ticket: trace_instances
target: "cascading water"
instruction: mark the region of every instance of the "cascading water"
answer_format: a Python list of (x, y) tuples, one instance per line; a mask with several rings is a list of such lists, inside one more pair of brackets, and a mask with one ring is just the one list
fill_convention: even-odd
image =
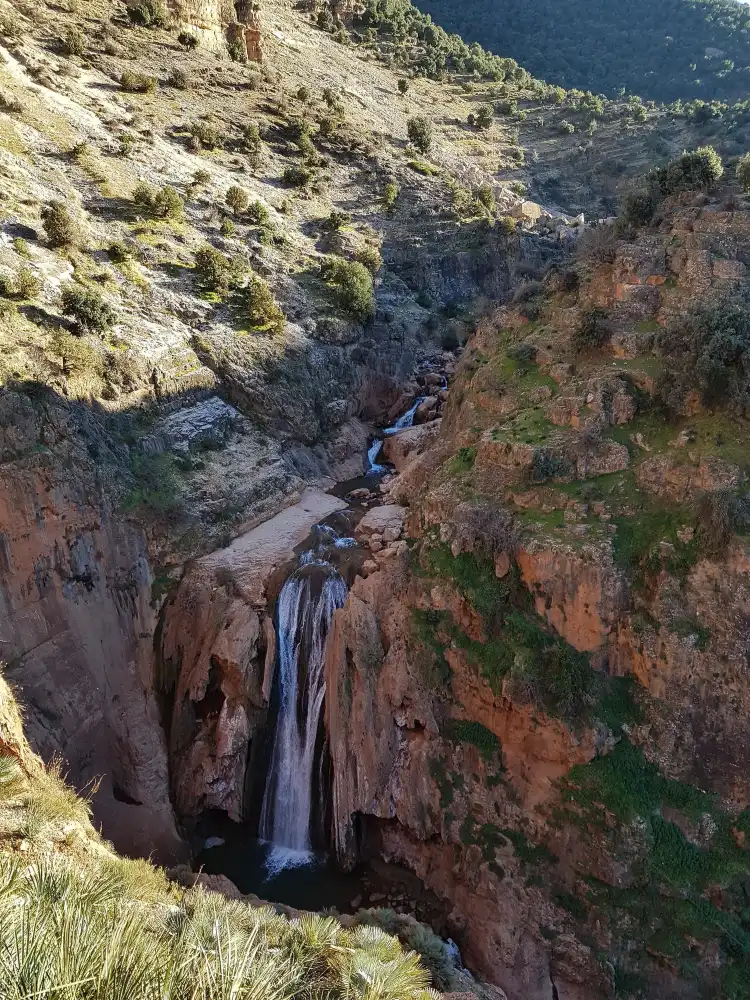
[(316, 780), (316, 756), (320, 767), (320, 756), (316, 749), (325, 693), (324, 663), (325, 643), (334, 611), (345, 604), (348, 591), (344, 578), (326, 557), (326, 548), (345, 548), (356, 544), (353, 539), (339, 537), (327, 526), (318, 526), (314, 547), (300, 556), (299, 566), (284, 584), (277, 603), (279, 711), (262, 808), (259, 834), (274, 847), (267, 862), (269, 870), (307, 863), (312, 848), (311, 827), (315, 810), (314, 793), (321, 783)]

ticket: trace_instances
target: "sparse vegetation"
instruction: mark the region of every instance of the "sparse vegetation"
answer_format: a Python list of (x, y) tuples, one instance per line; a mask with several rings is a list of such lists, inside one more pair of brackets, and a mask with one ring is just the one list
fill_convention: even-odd
[(55, 201), (45, 207), (42, 211), (41, 215), (48, 241), (51, 247), (59, 247), (70, 246), (77, 242), (78, 230), (68, 209), (63, 202)]
[(354, 318), (362, 322), (369, 320), (374, 314), (374, 294), (372, 276), (366, 267), (357, 261), (348, 261), (335, 257), (328, 257), (322, 265), (322, 277), (334, 289), (338, 305)]
[(145, 183), (141, 182), (133, 190), (133, 200), (135, 204), (144, 209), (150, 214), (157, 218), (178, 220), (184, 216), (184, 201), (181, 195), (172, 187), (168, 185), (158, 190)]
[(241, 259), (236, 257), (230, 258), (211, 246), (207, 244), (196, 252), (195, 259), (196, 274), (201, 284), (205, 290), (225, 295), (232, 289), (240, 287), (247, 274), (247, 267)]
[(116, 323), (116, 313), (97, 290), (72, 282), (63, 287), (61, 291), (61, 307), (64, 315), (72, 317), (81, 332), (103, 334)]
[(409, 119), (407, 123), (407, 131), (409, 140), (414, 147), (420, 152), (424, 154), (428, 153), (431, 147), (433, 138), (433, 130), (431, 122), (425, 116), (416, 116)]
[(152, 93), (158, 88), (158, 78), (146, 75), (130, 70), (126, 70), (121, 74), (120, 81), (120, 85), (123, 90), (130, 93)]
[(241, 214), (247, 210), (249, 203), (249, 197), (247, 191), (236, 185), (232, 185), (227, 191), (225, 197), (225, 202), (235, 215)]

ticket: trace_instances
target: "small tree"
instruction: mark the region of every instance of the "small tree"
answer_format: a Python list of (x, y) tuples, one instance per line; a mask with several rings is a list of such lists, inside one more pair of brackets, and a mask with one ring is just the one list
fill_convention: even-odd
[(475, 190), (474, 195), (476, 202), (480, 205), (490, 214), (494, 214), (496, 206), (494, 191), (490, 183), (484, 182)]
[(153, 202), (153, 211), (156, 216), (160, 218), (180, 219), (184, 214), (184, 201), (181, 195), (172, 187), (168, 185), (156, 192)]
[(71, 282), (64, 287), (61, 292), (61, 306), (63, 314), (72, 317), (81, 331), (102, 334), (106, 332), (116, 322), (116, 315), (114, 311), (105, 301), (99, 292), (94, 289), (89, 289), (79, 284)]
[(85, 36), (75, 25), (68, 28), (62, 41), (62, 47), (64, 52), (69, 55), (76, 56), (80, 56), (84, 54), (86, 47), (86, 43)]
[(488, 104), (483, 104), (478, 109), (475, 120), (477, 128), (484, 130), (490, 129), (494, 119), (493, 108)]
[(243, 139), (246, 152), (252, 168), (256, 170), (260, 163), (262, 148), (262, 142), (259, 129), (257, 123), (248, 123), (243, 130)]
[(398, 185), (395, 182), (391, 181), (385, 184), (383, 195), (383, 207), (388, 211), (393, 209), (397, 200), (399, 193)]
[(416, 116), (409, 119), (407, 123), (407, 131), (409, 140), (415, 148), (424, 154), (428, 153), (432, 143), (433, 135), (432, 123), (425, 116)]
[(201, 283), (207, 290), (226, 295), (231, 289), (239, 287), (242, 283), (247, 272), (247, 267), (241, 259), (236, 257), (230, 258), (207, 244), (195, 253), (195, 267), (196, 273)]
[(21, 299), (28, 300), (34, 299), (39, 293), (41, 289), (41, 283), (39, 279), (31, 268), (27, 266), (22, 266), (16, 276), (15, 283), (16, 293)]
[(150, 28), (162, 27), (167, 27), (169, 22), (168, 14), (163, 0), (142, 0), (137, 5), (131, 6), (127, 10), (128, 16), (133, 24), (139, 25)]
[(750, 192), (750, 153), (746, 153), (738, 162), (736, 170), (736, 176), (742, 187), (744, 192)]
[(402, 95), (406, 95), (409, 89), (409, 81), (404, 78), (400, 78), (397, 85), (399, 93)]
[(357, 261), (347, 261), (337, 257), (329, 257), (322, 265), (322, 276), (336, 292), (336, 298), (339, 306), (353, 317), (363, 322), (371, 318), (375, 311), (373, 282), (371, 274), (363, 264)]
[(73, 220), (65, 204), (56, 200), (44, 208), (41, 214), (48, 241), (51, 247), (58, 247), (70, 245), (76, 243), (76, 228)]
[(270, 288), (264, 280), (252, 273), (247, 289), (250, 324), (255, 330), (274, 334), (282, 333), (286, 322), (286, 317), (276, 302)]
[(236, 185), (232, 185), (226, 192), (225, 201), (227, 205), (233, 212), (235, 216), (246, 210), (249, 203), (249, 197), (246, 191), (242, 188)]
[(268, 223), (270, 217), (269, 212), (265, 205), (260, 200), (256, 200), (249, 204), (247, 211), (248, 219), (253, 225), (262, 226)]

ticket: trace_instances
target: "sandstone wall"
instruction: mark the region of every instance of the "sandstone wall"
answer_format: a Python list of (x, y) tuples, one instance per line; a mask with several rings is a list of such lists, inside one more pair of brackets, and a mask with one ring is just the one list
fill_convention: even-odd
[(171, 858), (181, 851), (168, 795), (167, 755), (152, 685), (152, 638), (157, 618), (149, 600), (152, 580), (144, 534), (110, 506), (100, 485), (106, 462), (106, 445), (88, 414), (54, 403), (5, 392), (0, 397), (0, 653), (7, 664), (6, 675), (18, 691), (26, 715), (26, 731), (33, 749), (47, 760), (59, 754), (78, 789), (100, 776), (103, 780), (94, 801), (94, 813), (106, 836), (123, 852)]

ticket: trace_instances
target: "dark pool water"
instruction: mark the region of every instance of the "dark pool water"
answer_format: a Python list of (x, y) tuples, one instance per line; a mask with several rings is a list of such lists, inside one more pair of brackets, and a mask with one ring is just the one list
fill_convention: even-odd
[(216, 835), (225, 840), (224, 844), (200, 851), (193, 866), (211, 874), (223, 874), (233, 882), (243, 894), (253, 893), (265, 900), (280, 903), (301, 909), (317, 910), (335, 908), (340, 912), (353, 912), (352, 901), (366, 893), (361, 870), (350, 873), (342, 872), (327, 855), (285, 852), (250, 837), (243, 827), (239, 826), (234, 829), (224, 828)]

